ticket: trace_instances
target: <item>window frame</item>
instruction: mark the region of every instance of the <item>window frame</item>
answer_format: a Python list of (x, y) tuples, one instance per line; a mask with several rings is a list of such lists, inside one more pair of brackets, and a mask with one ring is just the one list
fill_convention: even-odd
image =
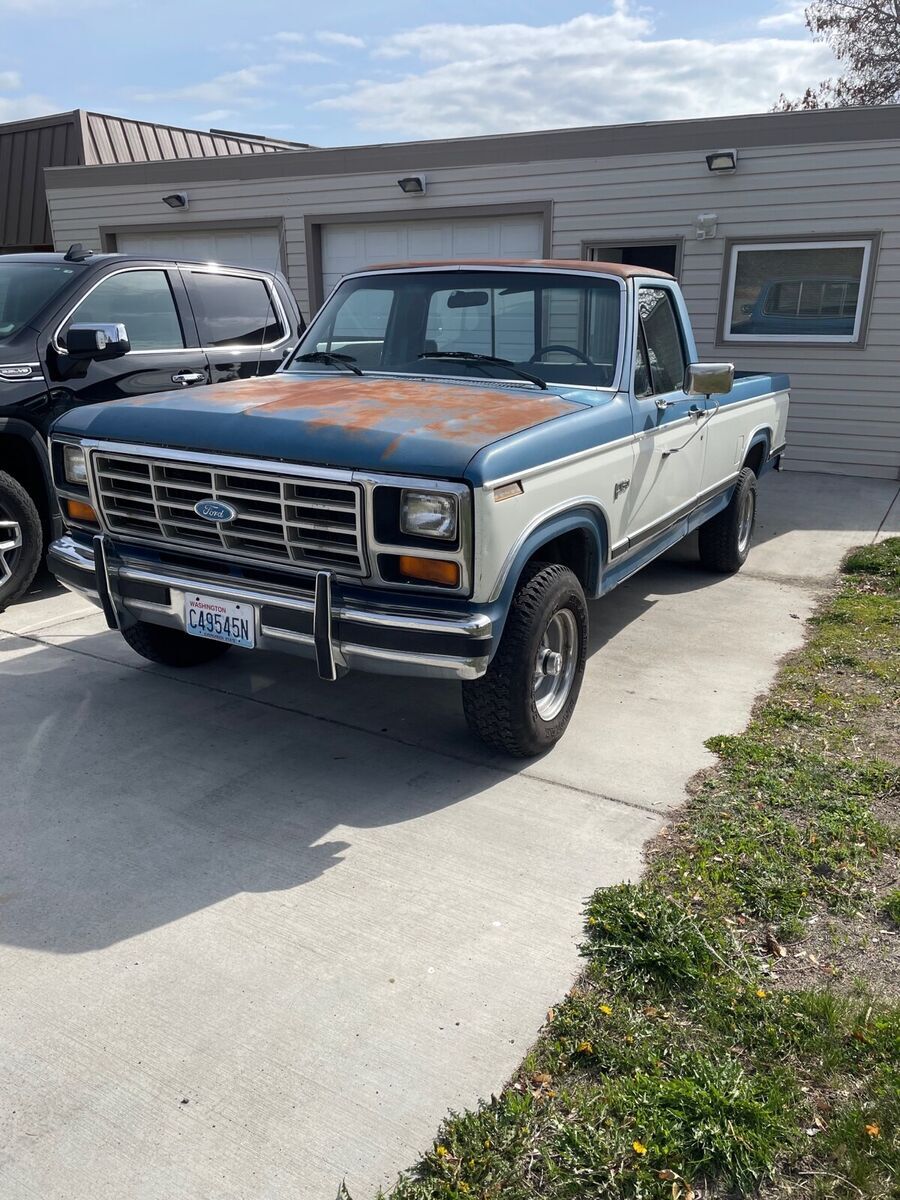
[[(203, 264), (182, 263), (179, 267), (186, 293), (187, 300), (191, 307), (196, 325), (200, 348), (208, 353), (215, 354), (225, 351), (238, 351), (253, 354), (278, 347), (291, 340), (291, 325), (283, 306), (273, 279), (262, 272), (255, 272), (251, 270), (223, 269)], [(252, 344), (236, 342), (212, 346), (205, 346), (198, 314), (193, 311), (191, 284), (187, 276), (192, 274), (202, 274), (256, 280), (262, 283), (268, 294), (273, 311), (280, 321), (284, 333), (282, 337), (270, 342), (266, 342), (258, 346)]]
[[(635, 400), (648, 400), (661, 395), (669, 395), (683, 390), (684, 373), (691, 362), (681, 313), (678, 306), (674, 289), (664, 280), (636, 279), (634, 301), (636, 336), (631, 383), (631, 393)], [(656, 388), (643, 319), (640, 312), (640, 293), (644, 290), (656, 290), (665, 292), (675, 323), (683, 363), (682, 384), (666, 391), (657, 390)], [(649, 392), (638, 394), (635, 388), (635, 378), (639, 346), (643, 346), (650, 388)]]
[[(724, 252), (716, 345), (724, 347), (747, 345), (841, 346), (854, 349), (864, 349), (866, 344), (881, 236), (880, 232), (870, 233), (824, 235), (814, 238), (801, 239), (794, 237), (754, 237), (727, 239)], [(830, 249), (863, 249), (863, 259), (859, 282), (859, 295), (853, 332), (849, 334), (734, 334), (731, 330), (735, 307), (735, 288), (739, 255), (745, 251), (829, 250)]]
[(67, 310), (63, 318), (56, 323), (50, 344), (58, 354), (67, 356), (68, 352), (60, 340), (61, 333), (87, 298), (110, 279), (122, 274), (149, 271), (162, 272), (165, 276), (171, 294), (183, 340), (181, 346), (153, 349), (132, 348), (121, 357), (132, 355), (155, 355), (160, 354), (171, 355), (191, 352), (196, 353), (197, 347), (191, 345), (191, 332), (186, 325), (186, 315), (180, 302), (174, 282), (172, 268), (164, 264), (126, 265), (104, 273), (81, 294)]

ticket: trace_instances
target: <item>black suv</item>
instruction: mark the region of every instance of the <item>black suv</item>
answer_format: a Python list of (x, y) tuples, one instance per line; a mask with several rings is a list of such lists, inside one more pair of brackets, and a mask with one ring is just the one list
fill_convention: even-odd
[(0, 611), (29, 586), (41, 561), (43, 549), (58, 519), (52, 496), (45, 437), (52, 420), (73, 406), (272, 373), (296, 344), (304, 324), (293, 295), (281, 274), (210, 263), (165, 260), (118, 254), (92, 254), (75, 245), (67, 253), (17, 254), (0, 256)]

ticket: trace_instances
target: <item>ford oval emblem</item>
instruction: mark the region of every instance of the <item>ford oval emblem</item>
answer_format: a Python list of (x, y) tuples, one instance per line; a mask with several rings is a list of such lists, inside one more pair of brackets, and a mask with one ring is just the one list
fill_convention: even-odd
[(195, 513), (204, 520), (217, 523), (227, 523), (233, 521), (238, 515), (237, 510), (228, 503), (212, 499), (204, 499), (197, 502), (194, 506)]

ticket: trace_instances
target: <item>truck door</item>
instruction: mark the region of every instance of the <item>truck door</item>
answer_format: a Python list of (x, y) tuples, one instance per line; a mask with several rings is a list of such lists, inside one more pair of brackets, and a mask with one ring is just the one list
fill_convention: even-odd
[[(161, 267), (127, 266), (104, 275), (50, 322), (41, 335), (40, 350), (46, 364), (54, 416), (77, 404), (85, 404), (201, 385), (209, 382), (207, 359), (199, 344), (178, 271)], [(126, 353), (112, 359), (71, 361), (66, 354), (66, 335), (72, 324), (124, 324), (131, 349)]]
[(697, 427), (705, 408), (704, 398), (688, 397), (682, 389), (687, 356), (687, 342), (672, 291), (664, 283), (640, 286), (636, 297), (635, 362), (632, 398), (636, 438), (634, 471), (627, 495), (626, 533), (634, 545), (652, 538), (679, 519), (700, 492), (705, 442)]

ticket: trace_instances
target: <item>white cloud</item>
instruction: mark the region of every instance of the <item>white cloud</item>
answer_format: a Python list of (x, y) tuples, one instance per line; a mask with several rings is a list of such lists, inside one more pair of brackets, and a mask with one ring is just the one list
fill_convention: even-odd
[(234, 110), (223, 108), (219, 108), (195, 114), (190, 118), (191, 124), (202, 124), (217, 125), (229, 118), (238, 115)]
[(301, 33), (291, 32), (278, 32), (270, 36), (270, 40), (286, 44), (300, 44), (306, 41), (305, 35)]
[(259, 65), (250, 66), (222, 74), (209, 80), (170, 90), (136, 94), (135, 99), (144, 102), (154, 102), (164, 100), (195, 100), (215, 105), (244, 103), (269, 85), (273, 77), (283, 68), (277, 63), (267, 63)]
[(20, 74), (16, 71), (0, 71), (0, 91), (15, 91), (21, 88), (22, 84), (22, 80)]
[(325, 31), (321, 31), (316, 34), (317, 41), (337, 46), (360, 49), (364, 48), (365, 44), (364, 38), (339, 32)]
[(806, 27), (805, 14), (807, 0), (799, 3), (791, 2), (782, 5), (779, 11), (763, 17), (757, 21), (757, 27), (761, 30), (800, 29)]
[(833, 62), (828, 49), (810, 40), (760, 36), (725, 43), (696, 38), (657, 38), (646, 10), (636, 8), (627, 0), (614, 0), (606, 14), (585, 14), (555, 25), (498, 24), (489, 26), (437, 24), (422, 26), (384, 39), (375, 51), (380, 58), (414, 60), (406, 72), (387, 81), (361, 80), (344, 96), (320, 99), (316, 107), (351, 113), (361, 131), (376, 130), (410, 138), (466, 136), (493, 132), (723, 115), (769, 110), (781, 92), (795, 95), (828, 74)]
[(11, 98), (0, 94), (0, 123), (19, 120), (24, 120), (35, 117), (47, 115), (59, 111), (59, 106), (54, 104), (44, 96), (37, 94), (28, 94)]
[(334, 63), (333, 59), (314, 51), (284, 51), (278, 54), (279, 61), (287, 63), (316, 64), (323, 64)]

